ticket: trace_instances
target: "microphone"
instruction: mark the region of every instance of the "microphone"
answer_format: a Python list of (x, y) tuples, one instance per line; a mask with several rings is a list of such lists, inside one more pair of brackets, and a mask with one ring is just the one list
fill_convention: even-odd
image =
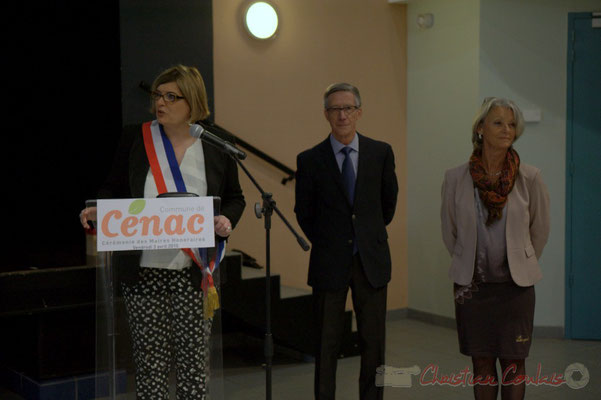
[(208, 143), (217, 147), (224, 152), (229, 154), (231, 156), (240, 160), (244, 160), (247, 154), (237, 148), (231, 143), (204, 129), (201, 125), (197, 124), (191, 124), (190, 127), (190, 135), (198, 139), (200, 139)]

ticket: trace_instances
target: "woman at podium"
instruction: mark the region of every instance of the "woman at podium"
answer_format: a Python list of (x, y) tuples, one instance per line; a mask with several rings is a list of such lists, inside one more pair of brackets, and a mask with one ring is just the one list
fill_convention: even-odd
[[(189, 249), (170, 249), (135, 252), (116, 252), (112, 260), (122, 288), (133, 345), (133, 356), (136, 368), (136, 390), (138, 399), (168, 398), (168, 385), (171, 366), (175, 362), (177, 398), (204, 399), (207, 393), (209, 340), (215, 288), (207, 284), (209, 257), (220, 259), (219, 251), (212, 251), (203, 256)], [(209, 112), (205, 87), (201, 74), (195, 67), (177, 65), (162, 72), (153, 82), (151, 92), (151, 111), (156, 120), (125, 128), (109, 176), (99, 192), (98, 198), (153, 198), (165, 192), (185, 192), (203, 196), (217, 196), (221, 198), (219, 215), (214, 219), (217, 248), (223, 249), (221, 243), (231, 234), (242, 214), (245, 205), (235, 161), (215, 147), (204, 144), (190, 134), (190, 124), (208, 117)], [(82, 225), (87, 229), (89, 220), (95, 220), (95, 208), (85, 208), (80, 215)]]

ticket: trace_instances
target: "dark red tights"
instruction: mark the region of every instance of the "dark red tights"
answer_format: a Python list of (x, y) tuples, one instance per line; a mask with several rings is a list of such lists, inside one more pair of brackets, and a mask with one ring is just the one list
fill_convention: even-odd
[(525, 393), (525, 384), (522, 379), (521, 383), (516, 383), (516, 378), (525, 375), (525, 359), (515, 359), (511, 360), (505, 359), (499, 359), (501, 370), (500, 378), (497, 373), (496, 358), (472, 357), (475, 383), (474, 386), (474, 395), (476, 400), (496, 400), (499, 386), (499, 380), (501, 380), (501, 400), (520, 400), (524, 399)]

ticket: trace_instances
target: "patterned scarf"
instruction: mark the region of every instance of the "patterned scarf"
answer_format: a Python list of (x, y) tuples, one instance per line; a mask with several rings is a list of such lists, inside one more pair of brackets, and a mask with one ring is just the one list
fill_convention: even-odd
[(507, 201), (507, 197), (514, 185), (519, 170), (520, 160), (518, 153), (511, 146), (507, 152), (499, 178), (493, 183), (490, 179), (483, 165), (481, 149), (475, 149), (470, 158), (469, 163), (470, 173), (475, 186), (478, 188), (479, 195), (488, 210), (487, 226), (492, 224), (496, 220), (502, 219), (502, 211)]

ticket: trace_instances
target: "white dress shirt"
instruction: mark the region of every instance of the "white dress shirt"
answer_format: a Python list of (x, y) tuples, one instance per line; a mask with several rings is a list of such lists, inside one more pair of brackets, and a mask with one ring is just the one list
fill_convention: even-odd
[[(205, 169), (203, 148), (201, 140), (196, 140), (196, 142), (187, 149), (181, 162), (180, 169), (187, 191), (202, 196), (207, 196), (207, 185)], [(140, 263), (141, 267), (162, 268), (180, 270), (190, 266), (192, 262), (188, 255), (180, 249), (167, 249), (163, 250), (143, 250)], [(154, 178), (151, 169), (149, 168), (144, 188), (144, 198), (154, 198), (158, 196), (158, 192)], [(167, 173), (165, 180), (173, 180), (172, 176)]]

